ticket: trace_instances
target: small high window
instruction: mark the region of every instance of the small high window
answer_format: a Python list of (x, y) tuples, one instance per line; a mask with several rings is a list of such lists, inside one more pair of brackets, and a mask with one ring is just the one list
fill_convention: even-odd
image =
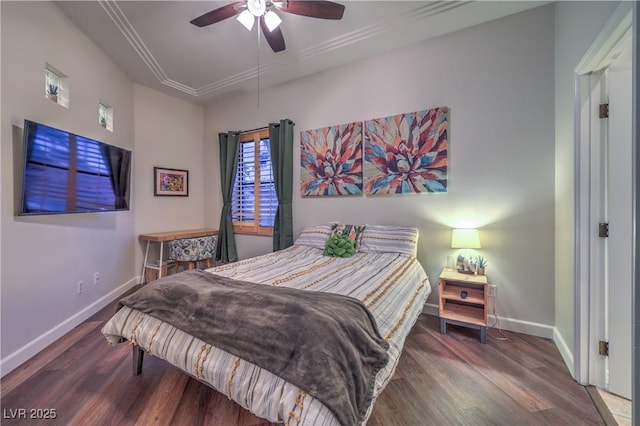
[(69, 78), (57, 69), (49, 64), (46, 64), (45, 69), (45, 98), (46, 98), (60, 105), (68, 108), (69, 104)]
[(113, 108), (101, 101), (98, 104), (98, 123), (104, 128), (112, 132), (113, 130)]

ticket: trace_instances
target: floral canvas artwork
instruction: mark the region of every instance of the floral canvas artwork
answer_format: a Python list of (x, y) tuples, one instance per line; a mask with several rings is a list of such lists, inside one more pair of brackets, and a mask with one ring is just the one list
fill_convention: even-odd
[(362, 195), (363, 170), (362, 163), (362, 122), (327, 127), (319, 129), (302, 131), (300, 136), (301, 144), (301, 196), (325, 196)]
[(365, 194), (370, 195), (378, 195), (424, 193), (439, 193), (447, 191), (448, 164), (448, 106), (365, 121)]

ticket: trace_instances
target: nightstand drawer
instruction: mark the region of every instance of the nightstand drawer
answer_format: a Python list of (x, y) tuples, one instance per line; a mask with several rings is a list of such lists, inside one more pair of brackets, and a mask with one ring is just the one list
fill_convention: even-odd
[[(444, 287), (442, 297), (447, 300), (454, 300), (463, 301), (467, 303), (471, 303), (480, 304), (484, 305), (484, 290), (482, 285), (480, 288), (468, 286), (460, 286), (455, 284), (449, 284)], [(463, 292), (466, 292), (466, 298), (462, 296)]]

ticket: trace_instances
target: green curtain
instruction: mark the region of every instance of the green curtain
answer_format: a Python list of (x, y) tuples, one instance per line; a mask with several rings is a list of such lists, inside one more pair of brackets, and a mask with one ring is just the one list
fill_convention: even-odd
[(227, 133), (219, 133), (220, 155), (220, 173), (223, 202), (216, 252), (216, 260), (220, 261), (224, 263), (237, 261), (238, 259), (233, 228), (232, 217), (232, 196), (238, 161), (240, 132), (235, 131), (231, 131)]
[(288, 119), (284, 119), (277, 123), (270, 123), (269, 127), (270, 149), (276, 193), (278, 200), (278, 205), (275, 217), (273, 237), (273, 251), (285, 249), (293, 244), (292, 190), (293, 188), (293, 134), (294, 122)]

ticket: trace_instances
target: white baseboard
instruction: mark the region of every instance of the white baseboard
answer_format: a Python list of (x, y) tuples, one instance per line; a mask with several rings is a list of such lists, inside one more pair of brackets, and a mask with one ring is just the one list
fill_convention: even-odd
[(425, 314), (435, 316), (439, 316), (439, 306), (434, 304), (425, 304), (422, 313)]
[[(551, 339), (554, 337), (554, 327), (547, 325), (510, 318), (500, 317), (499, 315), (498, 319), (500, 328), (505, 330)], [(438, 305), (432, 304), (425, 304), (422, 312), (429, 315), (438, 316), (439, 314), (439, 309)], [(489, 315), (489, 324), (496, 324), (496, 317)]]
[[(574, 369), (574, 357), (570, 347), (564, 339), (560, 332), (554, 327), (547, 325), (514, 319), (510, 318), (498, 317), (500, 329), (546, 338), (553, 340), (570, 372), (571, 376), (575, 378)], [(438, 317), (439, 313), (439, 306), (434, 304), (425, 304), (422, 313)], [(489, 315), (489, 324), (495, 324), (495, 316)]]
[(139, 283), (140, 277), (135, 277), (94, 302), (74, 315), (64, 321), (4, 358), (0, 360), (0, 373), (2, 377), (10, 372), (53, 343), (64, 335), (99, 311), (118, 297)]
[(564, 338), (557, 328), (554, 327), (553, 340), (561, 355), (565, 363), (568, 368), (571, 375), (574, 379), (576, 377), (574, 373), (574, 358), (573, 353), (570, 347), (566, 342)]

